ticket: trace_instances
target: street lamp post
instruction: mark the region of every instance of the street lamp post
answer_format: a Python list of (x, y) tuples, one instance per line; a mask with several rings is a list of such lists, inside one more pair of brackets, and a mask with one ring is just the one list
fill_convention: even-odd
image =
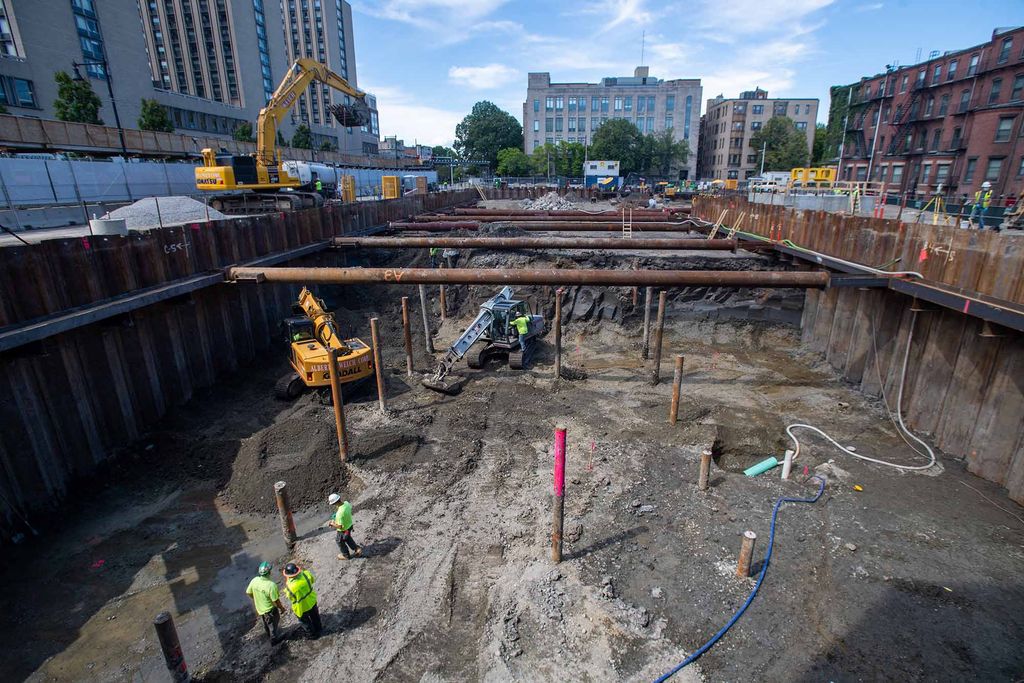
[(124, 130), (121, 124), (112, 86), (112, 80), (109, 65), (107, 59), (93, 59), (82, 62), (72, 62), (74, 73), (73, 80), (77, 82), (85, 80), (79, 71), (79, 67), (85, 66), (96, 65), (103, 67), (109, 97), (114, 115), (116, 126), (118, 130), (121, 148), (124, 155), (128, 154), (125, 141)]

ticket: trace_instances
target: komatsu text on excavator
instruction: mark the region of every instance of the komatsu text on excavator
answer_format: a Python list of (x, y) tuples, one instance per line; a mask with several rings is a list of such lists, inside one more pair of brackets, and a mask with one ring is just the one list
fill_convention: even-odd
[(365, 100), (366, 94), (352, 86), (343, 78), (315, 60), (302, 58), (294, 62), (268, 103), (260, 112), (257, 120), (256, 155), (219, 154), (210, 148), (202, 149), (203, 164), (195, 169), (196, 186), (199, 191), (218, 193), (210, 198), (210, 207), (225, 213), (253, 213), (307, 208), (322, 205), (322, 196), (316, 193), (296, 191), (302, 182), (282, 168), (282, 160), (277, 144), (278, 125), (312, 81), (318, 81), (344, 94), (351, 104), (338, 104), (331, 107), (331, 112), (341, 125), (348, 128), (368, 125), (371, 112)]
[(330, 349), (338, 349), (339, 380), (345, 390), (374, 375), (373, 356), (371, 348), (358, 338), (342, 339), (334, 315), (326, 311), (324, 304), (304, 287), (294, 307), (296, 315), (285, 319), (284, 324), (290, 349), (289, 360), (293, 371), (279, 380), (275, 388), (276, 397), (286, 400), (295, 399), (307, 389), (318, 390), (324, 398), (330, 395), (330, 374), (329, 369)]

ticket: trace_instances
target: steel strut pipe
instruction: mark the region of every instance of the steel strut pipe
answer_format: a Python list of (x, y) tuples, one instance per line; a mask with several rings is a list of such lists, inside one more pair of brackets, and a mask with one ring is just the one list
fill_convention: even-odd
[[(525, 216), (583, 217), (596, 216), (616, 216), (621, 214), (621, 209), (610, 209), (595, 211), (573, 210), (540, 210), (518, 209), (491, 209), (475, 207), (458, 207), (454, 211), (455, 215), (480, 216), (508, 215)], [(673, 213), (689, 213), (689, 208), (683, 207), (664, 210), (658, 209), (654, 210), (645, 208), (633, 208), (633, 216), (667, 216)]]
[[(581, 221), (526, 221), (514, 220), (502, 222), (525, 231), (565, 231), (588, 232), (622, 232), (622, 222), (595, 221), (591, 220)], [(388, 225), (389, 229), (400, 231), (443, 231), (460, 229), (477, 230), (482, 224), (495, 222), (489, 221), (462, 220), (464, 221), (445, 221), (418, 223), (414, 222), (393, 222)], [(692, 232), (696, 230), (693, 224), (675, 221), (650, 221), (646, 222), (634, 222), (631, 229), (635, 232)]]
[(732, 239), (645, 238), (597, 237), (384, 237), (334, 238), (333, 245), (350, 248), (376, 248), (385, 249), (430, 248), (512, 250), (521, 249), (601, 249), (624, 250), (726, 250), (735, 251), (738, 247), (738, 240)]
[[(441, 222), (586, 222), (608, 222), (619, 217), (614, 214), (607, 214), (593, 215), (581, 214), (564, 216), (560, 215), (528, 214), (494, 214), (488, 215), (471, 214), (453, 216), (447, 215), (419, 216), (413, 217), (412, 222), (419, 224), (427, 224)], [(655, 214), (633, 215), (632, 219), (634, 223), (663, 222), (679, 221), (684, 214)]]
[(714, 271), (692, 270), (611, 270), (589, 269), (495, 269), (371, 268), (262, 267), (229, 267), (225, 274), (225, 280), (276, 283), (336, 284), (390, 284), (547, 285), (640, 286), (670, 287), (687, 286), (730, 287), (785, 287), (824, 288), (829, 285), (830, 275), (823, 271)]

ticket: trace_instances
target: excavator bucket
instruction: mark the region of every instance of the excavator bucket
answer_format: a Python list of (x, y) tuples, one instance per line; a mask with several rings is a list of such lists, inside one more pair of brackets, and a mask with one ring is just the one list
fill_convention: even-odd
[(349, 105), (341, 104), (333, 105), (330, 110), (334, 117), (342, 126), (350, 128), (366, 126), (370, 124), (370, 110), (367, 104), (361, 100), (357, 100)]
[(443, 394), (454, 396), (461, 392), (465, 382), (465, 378), (456, 376), (447, 376), (441, 380), (437, 380), (433, 377), (424, 378), (422, 381), (423, 386)]

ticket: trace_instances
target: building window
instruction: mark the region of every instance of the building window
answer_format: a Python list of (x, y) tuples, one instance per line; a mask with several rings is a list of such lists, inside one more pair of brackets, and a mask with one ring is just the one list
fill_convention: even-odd
[(969, 107), (970, 101), (970, 97), (971, 93), (970, 89), (964, 89), (961, 94), (960, 102), (959, 104), (958, 113), (963, 113), (967, 111)]
[(929, 96), (928, 100), (927, 100), (924, 113), (924, 117), (929, 117), (932, 115), (934, 106), (934, 96)]
[(690, 137), (691, 115), (693, 100), (692, 96), (688, 95), (685, 100), (684, 123), (684, 132), (683, 137), (687, 139)]
[(638, 96), (637, 99), (637, 110), (636, 110), (638, 114), (646, 112), (646, 96)]
[(614, 112), (621, 112), (623, 108), (623, 102), (621, 96), (615, 96), (614, 99)]
[(1000, 176), (1004, 158), (1000, 157), (994, 158), (990, 157), (987, 164), (984, 179), (985, 181), (994, 182), (998, 181)]
[(942, 68), (942, 64), (937, 64), (934, 68), (931, 83), (932, 85), (937, 84), (941, 80)]
[(999, 118), (994, 142), (1006, 142), (1010, 140), (1015, 117), (1001, 117)]
[(595, 112), (599, 111), (599, 98), (595, 96), (591, 98), (591, 112)]
[(605, 113), (609, 111), (609, 99), (607, 96), (601, 98), (601, 113)]
[(795, 125), (796, 129), (800, 131), (806, 132), (808, 123), (806, 122), (800, 121), (802, 122), (796, 122)]
[(540, 124), (540, 123), (539, 119), (535, 119), (533, 122), (533, 131), (535, 132), (539, 132)]
[(582, 112), (586, 111), (586, 97), (581, 95), (578, 99), (578, 112)]
[(577, 119), (574, 117), (569, 117), (567, 127), (568, 132), (576, 132), (576, 125)]
[(555, 98), (555, 110), (560, 111), (564, 110), (564, 96), (559, 96)]
[(1024, 176), (1024, 156), (1022, 156), (1019, 163), (1016, 175), (1020, 177)]
[(577, 97), (568, 97), (568, 110), (571, 114), (577, 110)]
[(965, 168), (964, 177), (963, 179), (965, 183), (969, 183), (973, 181), (973, 178), (976, 170), (978, 159), (976, 158), (968, 158)]
[(733, 113), (744, 114), (746, 113), (746, 103), (736, 103), (733, 107)]
[(743, 131), (745, 126), (744, 127), (744, 122), (740, 121), (735, 121), (737, 122), (733, 122), (732, 130), (737, 131)]
[(953, 80), (955, 77), (958, 64), (958, 60), (955, 59), (950, 62), (946, 78), (947, 81)]
[[(675, 107), (675, 94), (670, 94), (666, 96), (666, 103), (665, 105), (666, 111), (673, 111)], [(638, 104), (639, 107), (639, 101)]]
[(939, 108), (938, 113), (939, 116), (945, 116), (947, 112), (950, 99), (950, 95), (948, 93), (941, 96)]
[(563, 131), (564, 119), (561, 117), (556, 117), (554, 120), (554, 132), (558, 133)]
[(554, 120), (551, 116), (545, 119), (545, 132), (553, 132), (554, 128)]
[(37, 105), (34, 93), (34, 85), (32, 81), (18, 78), (11, 78), (15, 99), (14, 105), (21, 107), (36, 108)]
[(554, 97), (545, 97), (545, 111), (550, 112), (554, 110)]
[(940, 145), (942, 133), (942, 129), (940, 128), (934, 131), (931, 149), (933, 151), (938, 151)]
[(902, 181), (903, 175), (904, 165), (893, 165), (892, 170), (892, 174), (891, 183), (896, 185), (900, 185)]
[(632, 112), (632, 102), (633, 100), (632, 96), (624, 96), (624, 111), (628, 112)]
[(673, 115), (665, 115), (665, 121), (664, 125), (665, 129), (672, 129), (674, 126), (673, 119)]
[(996, 78), (992, 80), (988, 104), (993, 104), (998, 101), (1001, 93), (1002, 79), (1000, 78)]
[(950, 150), (956, 150), (959, 148), (962, 129), (961, 127), (955, 127), (952, 136), (950, 144)]
[(1002, 64), (1008, 61), (1009, 56), (1012, 49), (1012, 38), (1007, 38), (1003, 40), (1000, 51), (997, 58), (997, 64)]
[(1019, 101), (1024, 93), (1024, 75), (1017, 75), (1014, 80), (1011, 95), (1011, 101)]
[(538, 99), (534, 99), (533, 102), (533, 111), (537, 114), (540, 110), (540, 100)]
[(751, 111), (753, 115), (762, 115), (764, 111), (764, 106), (759, 104), (751, 106)]
[(902, 77), (900, 84), (899, 93), (906, 93), (909, 78), (909, 74), (904, 73)]
[(756, 131), (761, 130), (763, 123), (764, 122), (758, 121), (754, 121), (752, 122), (751, 123), (751, 129), (752, 131)]
[(973, 54), (970, 59), (968, 68), (966, 76), (971, 77), (976, 75), (980, 58), (979, 54)]

